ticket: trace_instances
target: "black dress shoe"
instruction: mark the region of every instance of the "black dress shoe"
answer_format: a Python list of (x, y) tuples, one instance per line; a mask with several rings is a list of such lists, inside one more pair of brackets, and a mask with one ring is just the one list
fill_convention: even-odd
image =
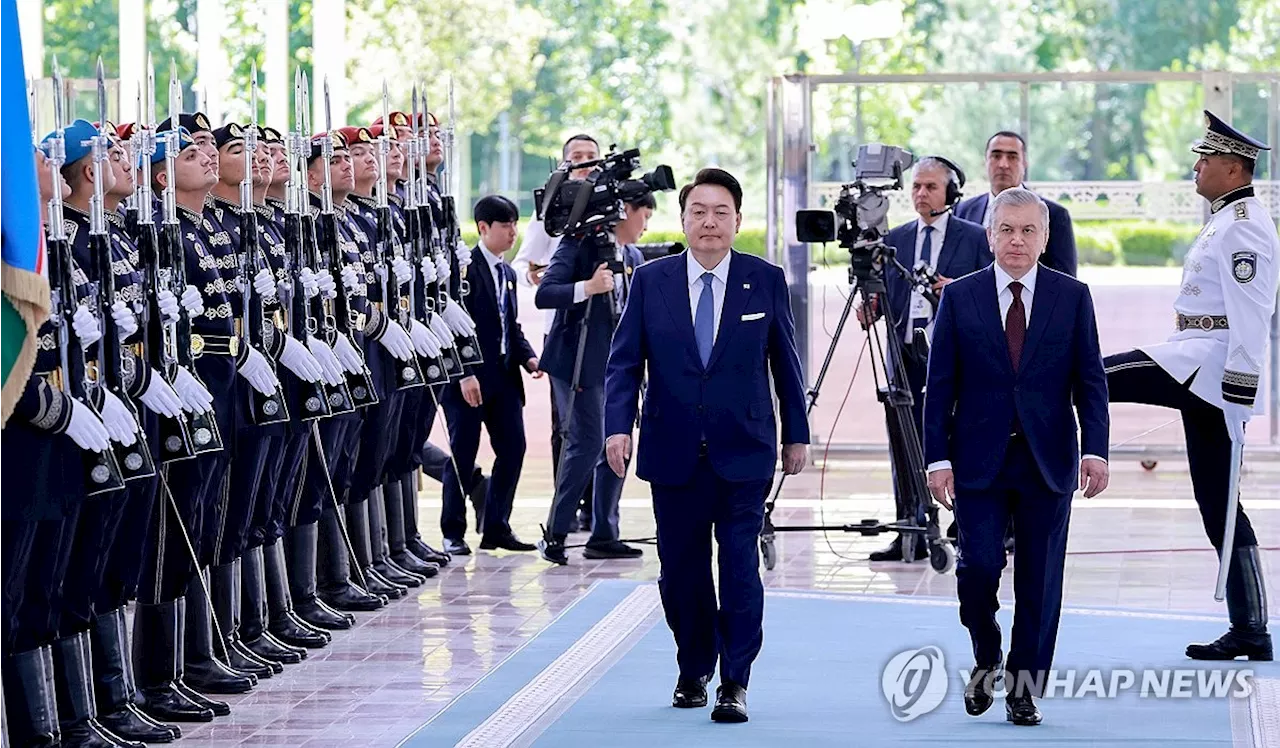
[(1186, 656), (1192, 659), (1216, 661), (1232, 660), (1242, 657), (1252, 661), (1273, 661), (1273, 650), (1271, 638), (1268, 633), (1250, 633), (1232, 629), (1212, 643), (1206, 644), (1189, 644), (1186, 649)]
[(299, 618), (294, 610), (289, 610), (282, 614), (278, 614), (270, 621), (268, 629), (273, 636), (281, 642), (287, 645), (309, 649), (325, 648), (331, 641), (332, 636), (326, 629), (314, 627)]
[(976, 666), (972, 669), (970, 679), (964, 692), (964, 701), (966, 712), (971, 716), (978, 716), (986, 712), (992, 705), (994, 701), (994, 692), (1002, 679), (1003, 664), (998, 663), (990, 667)]
[(542, 558), (547, 561), (559, 565), (568, 565), (568, 559), (564, 548), (566, 536), (560, 535), (544, 535), (543, 539), (539, 541), (537, 548)]
[(194, 689), (183, 680), (175, 680), (172, 684), (173, 688), (184, 697), (199, 706), (210, 711), (216, 716), (228, 716), (231, 712), (230, 706), (225, 702), (209, 698)]
[(672, 697), (672, 706), (676, 708), (699, 708), (704, 707), (708, 704), (707, 684), (710, 679), (710, 675), (696, 678), (679, 677)]
[(442, 552), (433, 548), (425, 543), (419, 538), (406, 538), (406, 548), (408, 552), (425, 561), (441, 567), (447, 566), (451, 560), (451, 556), (447, 553)]
[(265, 630), (256, 640), (243, 642), (243, 646), (263, 660), (279, 663), (283, 665), (300, 663), (307, 655), (306, 649), (289, 645), (281, 641)]
[[(903, 561), (901, 536), (882, 549), (871, 553), (868, 557), (870, 561), (887, 562)], [(915, 542), (915, 561), (923, 560), (928, 557), (927, 543), (922, 536)]]
[(537, 546), (522, 541), (513, 534), (497, 537), (483, 537), (479, 546), (481, 550), (495, 550), (500, 549), (514, 551), (524, 552), (537, 550)]
[(741, 723), (749, 721), (746, 706), (746, 689), (731, 682), (724, 682), (717, 689), (717, 696), (716, 703), (711, 716), (712, 721), (722, 723)]
[(472, 551), (465, 541), (460, 539), (455, 539), (445, 538), (443, 546), (444, 552), (452, 556), (462, 556), (471, 555)]
[(1013, 695), (1006, 698), (1006, 717), (1008, 721), (1021, 726), (1032, 726), (1039, 725), (1042, 720), (1042, 716), (1032, 697), (1028, 695)]
[(617, 540), (603, 543), (587, 543), (583, 553), (584, 557), (590, 559), (615, 559), (638, 558), (643, 555), (642, 549), (629, 546)]
[[(339, 611), (362, 611), (366, 612), (379, 610), (387, 605), (387, 598), (371, 594), (349, 582), (337, 592), (320, 591), (320, 598), (325, 604)], [(310, 623), (316, 623), (303, 611), (307, 609), (301, 604), (297, 604), (295, 609)]]

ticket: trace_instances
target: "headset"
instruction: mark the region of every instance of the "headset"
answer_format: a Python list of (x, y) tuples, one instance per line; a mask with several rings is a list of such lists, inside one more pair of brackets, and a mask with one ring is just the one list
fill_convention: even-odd
[(940, 215), (948, 210), (954, 209), (962, 197), (961, 189), (965, 186), (966, 178), (964, 172), (952, 161), (940, 155), (927, 155), (920, 160), (933, 159), (940, 162), (949, 168), (955, 174), (955, 179), (948, 178), (945, 197), (946, 207), (943, 211), (935, 212), (934, 215)]

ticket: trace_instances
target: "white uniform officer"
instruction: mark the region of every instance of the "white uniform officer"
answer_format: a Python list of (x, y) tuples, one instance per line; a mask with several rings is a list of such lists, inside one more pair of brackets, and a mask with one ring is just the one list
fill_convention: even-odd
[[(1224, 538), (1232, 440), (1243, 441), (1244, 424), (1263, 408), (1257, 396), (1263, 362), (1268, 359), (1269, 323), (1275, 308), (1280, 240), (1274, 222), (1255, 195), (1252, 179), (1258, 153), (1269, 148), (1206, 111), (1206, 133), (1191, 149), (1201, 155), (1195, 166), (1197, 192), (1210, 201), (1211, 216), (1185, 258), (1180, 296), (1174, 304), (1176, 331), (1167, 341), (1105, 358), (1110, 400), (1158, 405), (1181, 410), (1194, 493), (1209, 540), (1219, 552)], [(1189, 645), (1186, 654), (1193, 659), (1220, 660), (1245, 656), (1252, 660), (1272, 660), (1272, 645), (1267, 629), (1267, 604), (1255, 534), (1242, 506), (1238, 514), (1225, 594), (1231, 629), (1214, 643)]]

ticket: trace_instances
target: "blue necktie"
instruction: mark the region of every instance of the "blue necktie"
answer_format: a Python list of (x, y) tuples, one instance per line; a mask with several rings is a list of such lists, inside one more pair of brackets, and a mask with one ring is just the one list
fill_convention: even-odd
[[(924, 238), (919, 259), (932, 265), (933, 243), (934, 226), (926, 226), (923, 228)], [(915, 318), (911, 320), (907, 333), (906, 341), (910, 342), (914, 335), (914, 331), (917, 327), (924, 328), (928, 325), (928, 318)], [(915, 292), (911, 292), (913, 297)]]
[(707, 365), (712, 351), (714, 339), (714, 305), (712, 283), (715, 276), (709, 272), (705, 272), (701, 277), (703, 287), (699, 298), (694, 321), (695, 338), (703, 367)]
[(501, 263), (494, 268), (497, 272), (496, 287), (496, 291), (501, 330), (500, 349), (502, 355), (506, 356), (506, 307), (505, 284), (503, 281), (504, 275)]

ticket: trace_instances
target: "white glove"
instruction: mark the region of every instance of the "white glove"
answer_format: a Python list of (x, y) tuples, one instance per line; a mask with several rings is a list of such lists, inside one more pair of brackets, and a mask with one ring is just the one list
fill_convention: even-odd
[(467, 246), (465, 242), (459, 239), (455, 248), (455, 254), (460, 268), (468, 267), (471, 263), (471, 249)]
[(72, 328), (83, 349), (87, 349), (102, 338), (102, 331), (97, 318), (85, 305), (78, 305), (73, 315)]
[(408, 333), (397, 323), (393, 321), (388, 321), (387, 329), (378, 341), (396, 358), (403, 361), (409, 361), (414, 353), (413, 343)]
[(399, 286), (407, 285), (412, 278), (412, 267), (407, 261), (399, 257), (395, 257), (392, 262), (392, 268)]
[(463, 308), (450, 298), (447, 302), (442, 314), (446, 323), (458, 336), (467, 335), (475, 336), (476, 328), (474, 322)]
[(151, 378), (147, 389), (139, 398), (148, 409), (158, 414), (171, 418), (179, 416), (182, 410), (182, 400), (171, 386), (164, 379), (160, 374), (153, 369), (151, 373)]
[(439, 314), (433, 312), (429, 314), (428, 324), (430, 329), (436, 338), (442, 348), (448, 349), (453, 347), (453, 342), (454, 334), (446, 323)]
[(299, 280), (301, 281), (306, 299), (313, 299), (319, 292), (319, 287), (316, 274), (307, 267), (302, 267), (298, 273)]
[(355, 291), (359, 282), (359, 275), (351, 265), (344, 265), (340, 272), (342, 282), (346, 290), (350, 293)]
[(193, 413), (212, 412), (213, 395), (184, 367), (178, 367), (177, 373), (174, 379), (173, 387), (183, 404), (184, 409)]
[(427, 327), (416, 319), (411, 322), (410, 334), (415, 348), (418, 354), (424, 357), (435, 358), (441, 355), (440, 343)]
[(266, 358), (254, 348), (249, 348), (245, 363), (239, 367), (238, 372), (256, 390), (263, 395), (269, 396), (274, 394), (279, 384), (278, 380)]
[(136, 433), (138, 425), (124, 404), (110, 390), (103, 389), (103, 403), (101, 412), (103, 425), (107, 430), (112, 440), (129, 447), (136, 442)]
[(316, 272), (315, 278), (319, 291), (323, 294), (324, 298), (333, 299), (337, 297), (336, 285), (331, 272)]
[(347, 335), (339, 335), (332, 350), (345, 370), (353, 374), (363, 373), (364, 363), (363, 357), (355, 348)]
[(256, 293), (261, 297), (270, 301), (274, 301), (277, 293), (277, 288), (274, 276), (268, 268), (262, 268), (255, 276), (253, 282), (253, 286)]
[(1230, 403), (1224, 403), (1223, 408), (1227, 429), (1232, 441), (1244, 445), (1244, 426), (1252, 416), (1252, 409), (1244, 406)]
[(194, 285), (187, 285), (182, 294), (180, 301), (182, 306), (187, 312), (189, 319), (203, 315), (205, 310), (202, 296), (198, 290)]
[(442, 253), (436, 258), (435, 263), (437, 276), (437, 280), (442, 280), (450, 277), (450, 266), (446, 255)]
[(180, 316), (181, 308), (177, 299), (172, 292), (167, 289), (161, 289), (156, 292), (157, 307), (164, 318), (163, 322), (176, 323)]
[(321, 378), (331, 386), (339, 386), (343, 381), (342, 367), (332, 349), (324, 342), (313, 336), (308, 336), (308, 346), (318, 364), (321, 369)]
[(428, 284), (435, 282), (439, 278), (435, 264), (429, 257), (425, 257), (421, 260), (420, 267), (424, 282)]
[(65, 433), (82, 449), (101, 452), (109, 448), (109, 433), (101, 421), (94, 413), (90, 407), (81, 402), (71, 399), (71, 418)]
[(118, 300), (112, 304), (111, 311), (113, 319), (117, 326), (118, 339), (123, 342), (138, 331), (138, 320), (132, 309), (122, 301)]
[(286, 338), (285, 346), (280, 358), (280, 363), (305, 382), (316, 382), (320, 380), (323, 373), (322, 367), (304, 345), (291, 335)]

